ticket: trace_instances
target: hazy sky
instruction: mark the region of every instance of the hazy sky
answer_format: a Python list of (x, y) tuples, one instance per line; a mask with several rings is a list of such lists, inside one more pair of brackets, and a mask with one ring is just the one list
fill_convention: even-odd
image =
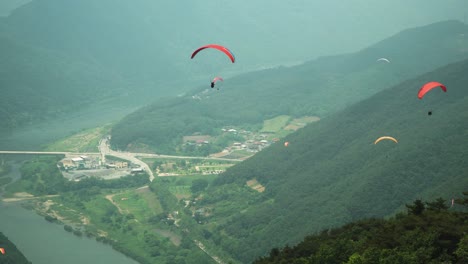
[[(43, 46), (48, 49), (58, 49), (70, 54), (84, 52), (99, 61), (119, 67), (125, 65), (129, 67), (119, 70), (132, 76), (150, 70), (144, 77), (152, 78), (168, 68), (181, 69), (195, 64), (188, 64), (186, 60), (195, 48), (208, 43), (217, 43), (228, 46), (236, 55), (236, 65), (229, 65), (229, 72), (237, 73), (280, 65), (287, 65), (307, 61), (317, 57), (358, 51), (405, 29), (450, 19), (463, 20), (468, 8), (468, 0), (287, 0), (283, 1), (257, 0), (105, 0), (32, 0), (33, 1), (9, 16), (8, 23), (15, 26), (16, 31), (24, 34), (17, 39), (29, 41), (32, 46)], [(23, 2), (29, 0), (1, 0), (0, 8)]]
[[(463, 20), (468, 10), (468, 0), (289, 0), (272, 2), (271, 0), (206, 0), (202, 1), (192, 0), (113, 0), (99, 0), (95, 3), (89, 4), (90, 0), (42, 0), (43, 4), (47, 2), (60, 8), (67, 6), (59, 2), (69, 2), (80, 1), (76, 6), (86, 6), (84, 10), (93, 9), (105, 11), (102, 16), (113, 16), (119, 18), (121, 13), (128, 25), (146, 24), (151, 32), (141, 30), (142, 35), (154, 34), (158, 41), (169, 42), (174, 46), (183, 46), (192, 41), (196, 43), (224, 43), (239, 53), (239, 62), (244, 59), (268, 63), (304, 61), (318, 56), (356, 51), (390, 36), (404, 29), (449, 19)], [(88, 20), (90, 16), (101, 13), (84, 11), (77, 8), (72, 8), (73, 16)], [(11, 8), (14, 3), (20, 4), (31, 0), (1, 0), (0, 9), (4, 14), (7, 7)], [(271, 56), (271, 50), (280, 51)]]
[(1, 0), (0, 3), (0, 16), (7, 16), (10, 12), (12, 10), (19, 6), (28, 2), (33, 1), (31, 0)]

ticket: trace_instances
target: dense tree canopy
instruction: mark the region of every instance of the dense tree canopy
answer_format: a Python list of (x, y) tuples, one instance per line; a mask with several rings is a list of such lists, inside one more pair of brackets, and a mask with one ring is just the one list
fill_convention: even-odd
[[(324, 231), (315, 235), (308, 236), (301, 242), (293, 247), (273, 248), (268, 255), (257, 259), (254, 263), (258, 264), (275, 263), (345, 263), (349, 264), (390, 263), (466, 263), (468, 259), (468, 242), (467, 230), (468, 213), (457, 210), (448, 209), (446, 201), (441, 198), (435, 201), (424, 203), (420, 200), (416, 200), (413, 204), (407, 205), (408, 213), (401, 213), (387, 220), (377, 219), (369, 219), (351, 223), (339, 228)], [(444, 205), (440, 207), (433, 207), (436, 204)], [(461, 205), (456, 205), (459, 210)]]

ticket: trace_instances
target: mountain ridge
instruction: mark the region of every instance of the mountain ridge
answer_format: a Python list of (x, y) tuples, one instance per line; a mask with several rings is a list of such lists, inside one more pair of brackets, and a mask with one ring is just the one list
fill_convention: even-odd
[[(200, 87), (179, 98), (160, 100), (149, 106), (126, 117), (113, 128), (112, 145), (119, 149), (126, 149), (128, 145), (142, 144), (157, 152), (175, 153), (175, 145), (183, 136), (198, 132), (213, 134), (212, 128), (219, 128), (230, 125), (250, 127), (271, 118), (284, 114), (296, 117), (311, 115), (323, 117), (365, 98), (385, 88), (411, 77), (425, 72), (436, 67), (468, 57), (468, 51), (461, 49), (468, 40), (458, 38), (459, 32), (468, 32), (468, 27), (464, 24), (454, 21), (449, 21), (430, 25), (393, 36), (377, 45), (384, 46), (376, 51), (372, 46), (357, 53), (322, 58), (300, 65), (287, 68), (281, 67), (241, 75), (224, 81), (223, 86), (219, 92)], [(391, 49), (393, 44), (384, 44), (389, 42), (412, 43), (443, 31), (452, 37), (437, 38), (430, 42), (423, 42), (420, 47), (410, 49), (399, 45), (400, 54), (391, 57), (392, 63), (376, 62), (378, 58), (386, 54), (384, 49)], [(185, 128), (179, 125), (181, 113), (185, 115)], [(431, 53), (435, 49), (446, 56)], [(429, 53), (424, 56), (424, 51)], [(437, 29), (432, 31), (433, 26)]]
[[(364, 218), (389, 216), (400, 210), (402, 205), (415, 199), (441, 197), (449, 200), (468, 187), (466, 176), (467, 168), (463, 160), (467, 147), (463, 140), (468, 132), (466, 125), (468, 92), (465, 87), (468, 80), (465, 73), (468, 68), (468, 61), (464, 60), (438, 69), (394, 86), (318, 122), (301, 129), (285, 138), (290, 143), (286, 149), (282, 144), (276, 144), (226, 171), (204, 196), (201, 206), (216, 209), (219, 205), (233, 210), (223, 213), (232, 217), (213, 216), (208, 220), (219, 224), (208, 229), (224, 234), (215, 239), (227, 240), (221, 245), (243, 262), (251, 261), (254, 256), (263, 255), (268, 248), (294, 243), (300, 240), (302, 236)], [(238, 188), (253, 177), (265, 187), (265, 192), (257, 195), (256, 201), (251, 204), (235, 203), (242, 199), (233, 193), (228, 202), (222, 202), (222, 191)], [(418, 88), (428, 79), (437, 79), (448, 86), (447, 93), (435, 90), (421, 101), (416, 96)], [(387, 135), (394, 136), (400, 143), (384, 142), (374, 145), (375, 138)], [(428, 105), (435, 113), (431, 116), (427, 115)], [(240, 214), (233, 208), (241, 208), (244, 213)]]

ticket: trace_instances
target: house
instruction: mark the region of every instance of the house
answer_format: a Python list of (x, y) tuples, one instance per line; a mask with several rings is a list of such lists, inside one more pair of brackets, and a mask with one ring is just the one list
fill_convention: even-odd
[(76, 168), (74, 167), (76, 167), (74, 162), (70, 159), (68, 158), (64, 158), (66, 159), (62, 159), (59, 163), (58, 161), (59, 168), (60, 167), (64, 169)]
[(71, 158), (72, 161), (75, 167), (77, 167), (79, 169), (84, 169), (85, 167), (85, 163), (84, 159), (81, 158), (81, 157), (77, 157), (75, 158)]
[(135, 173), (144, 172), (144, 169), (140, 167), (136, 168), (131, 169), (131, 173)]
[(115, 167), (120, 169), (121, 168), (128, 168), (128, 162), (116, 162), (115, 165)]
[(80, 157), (75, 157), (77, 158), (71, 158), (72, 162), (75, 163), (75, 164), (84, 162), (84, 159)]

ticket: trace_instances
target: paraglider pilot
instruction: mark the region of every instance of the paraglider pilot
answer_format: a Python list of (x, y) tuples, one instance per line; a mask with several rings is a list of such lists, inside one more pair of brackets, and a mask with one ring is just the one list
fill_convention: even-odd
[(211, 84), (211, 88), (214, 88), (215, 84), (212, 80)]

